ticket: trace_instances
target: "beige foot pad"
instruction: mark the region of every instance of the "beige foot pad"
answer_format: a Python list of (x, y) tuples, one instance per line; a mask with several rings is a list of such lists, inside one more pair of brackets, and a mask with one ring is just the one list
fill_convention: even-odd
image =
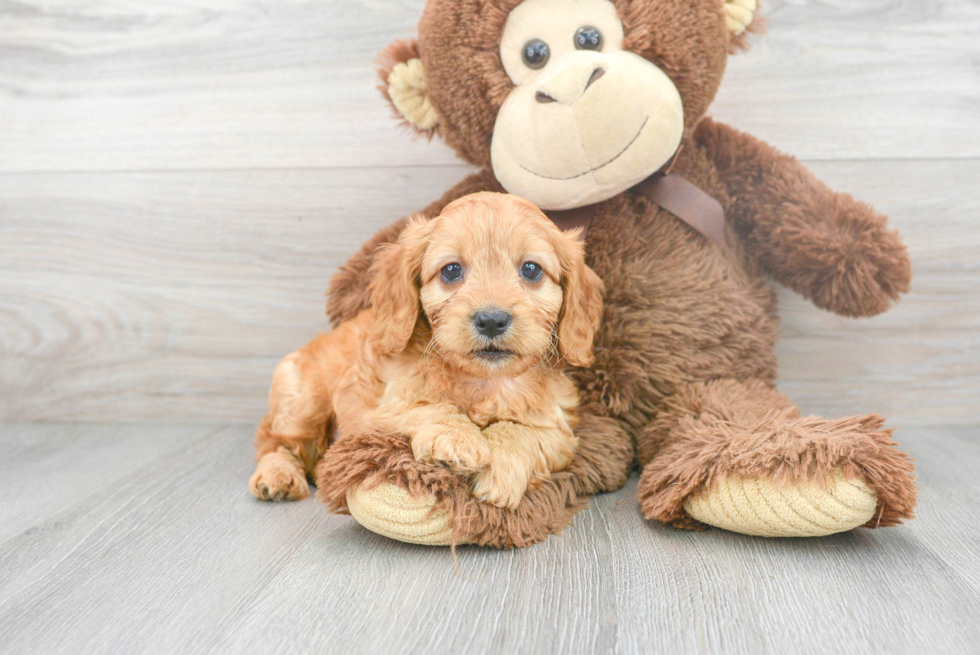
[(358, 488), (348, 494), (347, 501), (350, 514), (356, 521), (369, 530), (386, 537), (408, 543), (437, 546), (447, 546), (452, 544), (452, 531), (448, 515), (442, 510), (433, 510), (435, 502), (433, 497), (415, 497), (402, 488), (390, 483), (384, 483), (368, 491)]
[(690, 516), (705, 524), (746, 535), (773, 537), (803, 537), (824, 536), (850, 530), (866, 523), (874, 516), (877, 506), (877, 496), (862, 479), (846, 480), (839, 469), (833, 472), (825, 490), (811, 482), (783, 488), (763, 479), (748, 479), (735, 476), (721, 479), (710, 488), (691, 495), (684, 503), (684, 508)]

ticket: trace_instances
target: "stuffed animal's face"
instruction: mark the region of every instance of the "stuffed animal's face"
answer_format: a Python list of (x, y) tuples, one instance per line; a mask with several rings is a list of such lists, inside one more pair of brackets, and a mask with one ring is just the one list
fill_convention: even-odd
[(610, 0), (526, 0), (509, 14), (502, 37), (500, 55), (506, 73), (514, 85), (497, 115), (491, 145), (491, 161), (496, 178), (511, 192), (531, 199), (548, 209), (566, 209), (605, 199), (645, 179), (667, 161), (676, 150), (683, 135), (684, 119), (683, 103), (676, 86), (662, 70), (643, 57), (623, 49), (623, 26)]
[(559, 210), (583, 206), (610, 198), (649, 177), (671, 159), (685, 134), (703, 117), (723, 75), (728, 52), (736, 45), (755, 14), (754, 0), (429, 0), (419, 27), (419, 41), (396, 43), (383, 54), (382, 75), (386, 94), (407, 122), (422, 132), (437, 133), (470, 162), (491, 167), (506, 191), (525, 197), (544, 209)]

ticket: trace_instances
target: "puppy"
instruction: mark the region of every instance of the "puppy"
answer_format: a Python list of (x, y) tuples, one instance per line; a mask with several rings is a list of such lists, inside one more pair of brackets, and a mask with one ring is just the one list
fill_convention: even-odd
[(309, 495), (307, 477), (331, 441), (344, 435), (379, 428), (407, 436), (417, 461), (444, 465), (468, 477), (473, 497), (501, 507), (516, 508), (524, 493), (569, 465), (576, 448), (575, 427), (578, 395), (575, 385), (563, 372), (563, 363), (584, 367), (591, 363), (593, 338), (602, 312), (602, 282), (585, 263), (578, 231), (562, 232), (529, 202), (506, 194), (479, 193), (456, 200), (434, 219), (413, 218), (395, 243), (380, 252), (372, 271), (372, 307), (284, 359), (274, 372), (268, 413), (257, 432), (258, 466), (249, 486), (258, 499), (299, 499)]

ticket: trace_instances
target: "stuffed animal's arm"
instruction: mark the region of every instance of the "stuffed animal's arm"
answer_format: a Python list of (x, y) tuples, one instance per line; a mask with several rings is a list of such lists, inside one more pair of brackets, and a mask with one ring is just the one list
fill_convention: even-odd
[(847, 194), (835, 192), (819, 180), (794, 158), (779, 152), (764, 142), (727, 126), (705, 119), (697, 130), (694, 139), (713, 162), (729, 197), (726, 215), (748, 253), (779, 282), (797, 291), (820, 307), (847, 316), (871, 316), (885, 311), (910, 285), (911, 267), (906, 248), (896, 231), (888, 228), (885, 216)]
[[(403, 218), (379, 231), (336, 271), (330, 282), (327, 294), (327, 316), (334, 326), (351, 319), (370, 306), (368, 292), (369, 270), (374, 258), (374, 254), (379, 246), (396, 240), (407, 222), (407, 218)], [(463, 196), (481, 191), (503, 191), (491, 171), (488, 169), (469, 176), (451, 189), (439, 200), (426, 208), (420, 213), (428, 217), (437, 216), (447, 204)]]

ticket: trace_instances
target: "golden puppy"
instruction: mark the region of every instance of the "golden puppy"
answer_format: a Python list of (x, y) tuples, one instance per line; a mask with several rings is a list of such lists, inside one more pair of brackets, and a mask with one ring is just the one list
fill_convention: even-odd
[(372, 308), (285, 358), (273, 375), (269, 413), (258, 430), (258, 467), (249, 484), (258, 499), (296, 499), (308, 496), (307, 478), (333, 437), (379, 428), (406, 435), (419, 462), (441, 463), (469, 477), (473, 496), (501, 507), (516, 508), (525, 491), (569, 465), (577, 444), (572, 429), (576, 422), (577, 388), (562, 372), (563, 361), (580, 367), (591, 363), (593, 336), (600, 320), (602, 282), (586, 265), (577, 232), (563, 233), (531, 203), (505, 194), (479, 193), (454, 201), (435, 219), (414, 218), (395, 243), (379, 255), (372, 273)]

